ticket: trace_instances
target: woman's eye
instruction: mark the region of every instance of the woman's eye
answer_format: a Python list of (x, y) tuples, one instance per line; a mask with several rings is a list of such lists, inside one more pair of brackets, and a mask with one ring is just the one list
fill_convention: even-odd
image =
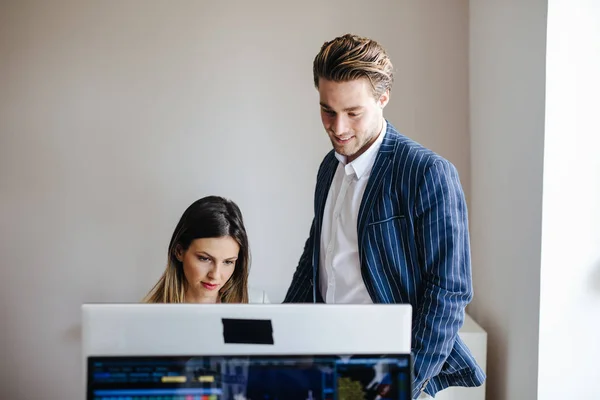
[(225, 262), (226, 265), (231, 265), (235, 264), (235, 261), (230, 260), (228, 260), (226, 261)]
[(209, 259), (209, 258), (202, 256), (198, 256), (198, 259), (203, 262), (211, 261)]

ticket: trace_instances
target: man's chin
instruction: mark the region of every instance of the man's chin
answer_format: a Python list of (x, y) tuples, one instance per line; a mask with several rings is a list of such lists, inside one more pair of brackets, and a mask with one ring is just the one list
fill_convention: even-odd
[(344, 146), (338, 146), (334, 145), (334, 151), (339, 154), (346, 157), (350, 157), (354, 155), (357, 152), (353, 149), (350, 149)]

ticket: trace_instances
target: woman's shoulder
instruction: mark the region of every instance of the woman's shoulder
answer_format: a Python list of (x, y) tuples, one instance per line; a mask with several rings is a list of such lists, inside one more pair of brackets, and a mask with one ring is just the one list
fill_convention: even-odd
[(258, 289), (250, 288), (248, 290), (248, 302), (251, 303), (270, 303), (266, 291)]

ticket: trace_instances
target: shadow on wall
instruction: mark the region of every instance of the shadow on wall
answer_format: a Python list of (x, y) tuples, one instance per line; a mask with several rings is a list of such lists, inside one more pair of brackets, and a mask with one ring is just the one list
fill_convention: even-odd
[(71, 344), (77, 344), (81, 346), (82, 335), (81, 328), (82, 330), (81, 324), (77, 324), (72, 326), (64, 332), (63, 336), (63, 340)]
[(600, 296), (600, 259), (594, 263), (594, 267), (592, 268), (592, 272), (590, 281), (589, 281), (593, 292), (599, 296)]

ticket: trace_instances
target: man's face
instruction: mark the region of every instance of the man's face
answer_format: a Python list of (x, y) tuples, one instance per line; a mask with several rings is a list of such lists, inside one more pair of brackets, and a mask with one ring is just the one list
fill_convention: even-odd
[(389, 100), (389, 90), (381, 95), (378, 99), (374, 98), (371, 86), (366, 77), (346, 82), (336, 82), (320, 78), (318, 90), (320, 95), (321, 115), (322, 122), (336, 152), (347, 157), (347, 162), (351, 162), (367, 150), (372, 143), (376, 140), (383, 126), (383, 109)]

